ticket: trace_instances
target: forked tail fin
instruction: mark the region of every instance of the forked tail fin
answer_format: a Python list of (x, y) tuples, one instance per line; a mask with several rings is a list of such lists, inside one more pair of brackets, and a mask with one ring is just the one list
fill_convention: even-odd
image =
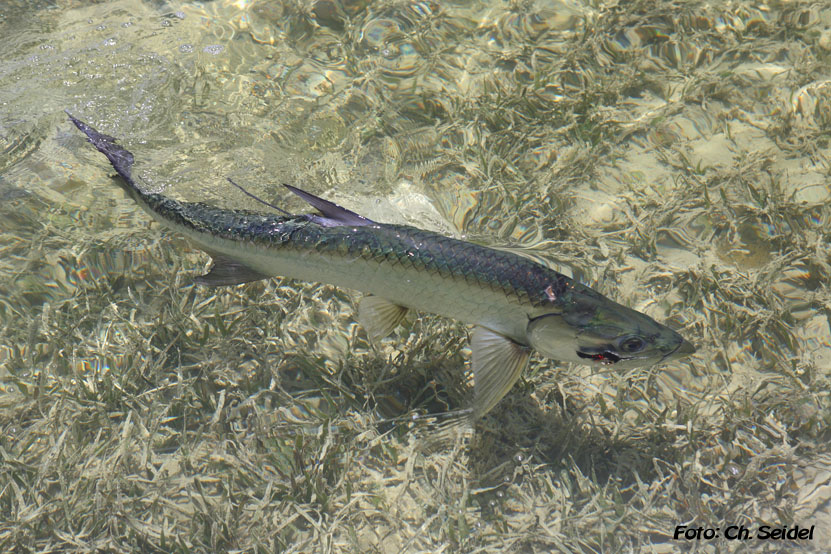
[(87, 137), (88, 141), (92, 144), (103, 154), (107, 157), (111, 164), (123, 181), (119, 183), (122, 188), (132, 195), (138, 194), (140, 196), (144, 195), (136, 185), (131, 176), (131, 172), (134, 160), (133, 154), (122, 147), (117, 143), (115, 138), (101, 133), (87, 124), (79, 120), (66, 111), (67, 115), (77, 128), (83, 132)]

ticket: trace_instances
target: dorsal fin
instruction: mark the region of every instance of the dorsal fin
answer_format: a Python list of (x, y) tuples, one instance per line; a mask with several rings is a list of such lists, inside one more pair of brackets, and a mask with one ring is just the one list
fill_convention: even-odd
[(320, 223), (326, 226), (358, 226), (375, 225), (376, 223), (356, 213), (288, 184), (284, 184), (285, 187), (317, 209), (326, 221)]

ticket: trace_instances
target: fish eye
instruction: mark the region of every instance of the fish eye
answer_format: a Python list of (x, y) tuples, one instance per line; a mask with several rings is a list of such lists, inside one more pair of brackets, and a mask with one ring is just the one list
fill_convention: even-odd
[(630, 353), (636, 353), (642, 351), (646, 345), (646, 341), (639, 337), (635, 336), (631, 336), (620, 342), (620, 349), (625, 352)]

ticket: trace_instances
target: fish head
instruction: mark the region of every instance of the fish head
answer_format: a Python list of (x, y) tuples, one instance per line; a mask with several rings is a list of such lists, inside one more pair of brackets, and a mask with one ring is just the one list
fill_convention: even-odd
[(581, 291), (575, 290), (566, 298), (553, 302), (547, 311), (530, 315), (526, 331), (529, 344), (540, 353), (552, 359), (598, 366), (613, 366), (620, 369), (648, 367), (660, 362), (679, 358), (693, 353), (696, 349), (678, 333), (641, 313), (616, 303), (589, 289)]

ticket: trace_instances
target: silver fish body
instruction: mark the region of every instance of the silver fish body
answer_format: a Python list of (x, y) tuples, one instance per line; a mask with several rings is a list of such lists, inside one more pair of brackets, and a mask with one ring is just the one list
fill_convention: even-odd
[(317, 209), (319, 214), (281, 215), (218, 208), (199, 203), (178, 202), (162, 195), (142, 193), (131, 178), (132, 154), (101, 133), (70, 115), (70, 119), (109, 160), (123, 180), (121, 187), (152, 217), (191, 240), (215, 259), (211, 271), (195, 280), (206, 285), (230, 285), (276, 276), (327, 283), (368, 293), (359, 304), (359, 320), (371, 337), (378, 338), (390, 333), (410, 309), (438, 314), (474, 325), (471, 341), (475, 388), (473, 415), (478, 418), (492, 408), (511, 387), (526, 364), (531, 348), (554, 360), (627, 368), (645, 366), (692, 353), (695, 349), (677, 333), (641, 313), (621, 305), (555, 271), (522, 256), (407, 226), (377, 223), (294, 187), (287, 187)]

